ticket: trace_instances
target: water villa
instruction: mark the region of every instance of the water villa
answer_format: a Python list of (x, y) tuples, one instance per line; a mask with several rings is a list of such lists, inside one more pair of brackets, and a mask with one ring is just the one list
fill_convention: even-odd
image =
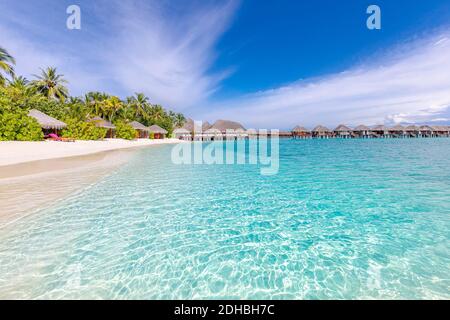
[(352, 129), (342, 124), (335, 128), (334, 131), (336, 137), (345, 138), (351, 138), (352, 136)]
[(157, 125), (153, 125), (148, 128), (150, 133), (151, 133), (155, 136), (152, 138), (157, 139), (164, 139), (168, 131), (162, 128)]
[(301, 126), (296, 126), (293, 130), (292, 128), (291, 134), (293, 138), (301, 138), (299, 139), (310, 138), (311, 136), (311, 132), (305, 128)]
[(50, 133), (58, 134), (58, 131), (62, 129), (67, 127), (67, 124), (52, 117), (51, 117), (40, 111), (35, 109), (33, 109), (29, 111), (28, 116), (33, 118), (38, 122), (42, 129), (45, 135), (52, 134)]
[(105, 120), (100, 117), (97, 116), (89, 120), (89, 122), (92, 122), (98, 127), (107, 129), (106, 138), (114, 138), (115, 136), (115, 131), (116, 127), (109, 121)]
[(327, 128), (321, 125), (317, 125), (312, 131), (312, 137), (315, 138), (328, 138), (333, 137), (333, 133)]
[(128, 124), (131, 125), (136, 132), (136, 138), (141, 139), (145, 139), (149, 138), (149, 128), (140, 123), (136, 121), (133, 121)]
[(363, 125), (359, 125), (354, 129), (352, 130), (355, 138), (370, 138), (371, 136), (371, 129), (367, 126)]
[(191, 132), (184, 128), (176, 128), (173, 132), (173, 134), (176, 139), (183, 140), (192, 140), (192, 137)]

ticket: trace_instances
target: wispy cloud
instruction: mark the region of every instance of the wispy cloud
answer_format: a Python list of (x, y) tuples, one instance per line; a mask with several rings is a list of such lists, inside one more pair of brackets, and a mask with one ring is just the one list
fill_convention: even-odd
[(229, 71), (225, 69), (215, 73), (209, 72), (216, 58), (215, 44), (228, 27), (239, 4), (237, 0), (219, 1), (196, 1), (179, 3), (155, 1), (121, 1), (117, 0), (83, 1), (79, 2), (82, 12), (82, 31), (70, 31), (65, 28), (66, 8), (70, 1), (57, 2), (48, 0), (37, 2), (26, 1), (19, 3), (9, 0), (0, 5), (0, 44), (8, 49), (17, 59), (17, 72), (28, 76), (38, 72), (38, 67), (55, 66), (69, 79), (72, 93), (81, 94), (89, 90), (107, 91), (122, 96), (138, 91), (147, 93), (154, 103), (159, 103), (174, 109), (183, 110), (200, 102), (206, 101)]
[(344, 72), (317, 79), (313, 79), (290, 84), (283, 87), (251, 94), (227, 101), (217, 102), (207, 115), (208, 119), (229, 118), (238, 113), (241, 120), (249, 126), (289, 128), (297, 124), (313, 126), (319, 123), (332, 126), (341, 123), (356, 125), (362, 123), (374, 124), (379, 123), (430, 121), (437, 118), (450, 106), (450, 39), (449, 32), (445, 31), (431, 37), (400, 45), (376, 57), (368, 58), (365, 63)]

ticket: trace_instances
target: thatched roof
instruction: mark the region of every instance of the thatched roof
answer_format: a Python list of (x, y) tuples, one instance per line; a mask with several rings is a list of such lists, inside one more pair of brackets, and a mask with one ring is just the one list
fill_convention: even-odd
[(364, 125), (360, 125), (356, 127), (356, 129), (355, 127), (353, 131), (370, 131), (370, 128), (367, 126)]
[(387, 131), (389, 130), (386, 126), (382, 125), (376, 125), (371, 129), (374, 131)]
[(245, 130), (245, 129), (240, 123), (232, 121), (226, 120), (217, 120), (212, 126), (211, 128), (216, 129), (222, 132), (224, 132), (227, 130), (234, 130), (241, 129)]
[(105, 120), (100, 117), (97, 116), (89, 120), (89, 122), (93, 122), (98, 127), (109, 129), (115, 129), (116, 127), (109, 121)]
[(388, 129), (391, 131), (405, 131), (405, 128), (402, 126), (398, 124)]
[(154, 133), (163, 134), (167, 134), (168, 132), (164, 129), (160, 127), (157, 125), (153, 125), (148, 128), (149, 130), (149, 132)]
[(128, 124), (131, 125), (135, 130), (148, 131), (149, 131), (149, 128), (140, 123), (136, 121), (133, 121)]
[(450, 127), (448, 126), (432, 126), (432, 128), (434, 131), (450, 131), (449, 128), (450, 130)]
[(300, 126), (296, 126), (293, 130), (292, 128), (292, 132), (297, 133), (309, 132), (309, 130), (304, 127)]
[(422, 131), (427, 131), (432, 132), (433, 130), (430, 126), (426, 125), (421, 125), (419, 129)]
[(193, 132), (194, 130), (194, 121), (191, 119), (187, 119), (183, 127), (185, 129), (190, 132)]
[(352, 130), (348, 127), (342, 124), (340, 125), (333, 130), (336, 132), (348, 132)]
[(415, 125), (410, 125), (406, 127), (405, 130), (406, 131), (419, 131), (419, 127), (418, 127)]
[(319, 125), (315, 127), (312, 131), (313, 132), (331, 132), (328, 128), (321, 125)]
[(188, 129), (182, 128), (177, 128), (175, 129), (174, 129), (173, 133), (176, 134), (186, 134), (184, 135), (190, 134), (190, 131), (186, 130)]
[(44, 129), (61, 129), (67, 127), (65, 123), (47, 115), (35, 109), (33, 109), (29, 111), (28, 116), (33, 118), (36, 119), (40, 126)]
[(202, 123), (202, 130), (203, 132), (209, 129), (210, 127), (211, 129), (211, 124), (207, 121), (206, 121)]

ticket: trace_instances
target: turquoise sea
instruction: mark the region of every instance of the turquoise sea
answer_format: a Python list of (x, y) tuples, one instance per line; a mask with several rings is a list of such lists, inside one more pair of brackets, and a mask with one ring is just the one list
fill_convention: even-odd
[(256, 165), (174, 165), (170, 158), (172, 146), (167, 145), (137, 150), (130, 162), (92, 186), (46, 209), (22, 219), (0, 230), (0, 298), (40, 298), (195, 299), (395, 299), (450, 298), (450, 139), (315, 140), (280, 140), (280, 167), (277, 175), (263, 176)]

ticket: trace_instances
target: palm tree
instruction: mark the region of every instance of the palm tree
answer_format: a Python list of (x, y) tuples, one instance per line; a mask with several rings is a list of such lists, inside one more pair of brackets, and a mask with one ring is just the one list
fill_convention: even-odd
[(174, 127), (178, 127), (177, 128), (181, 127), (185, 124), (186, 120), (186, 119), (184, 115), (180, 113), (176, 113), (173, 118)]
[(46, 70), (41, 69), (41, 76), (36, 75), (34, 76), (38, 79), (31, 82), (32, 86), (39, 92), (45, 96), (49, 99), (58, 99), (63, 102), (68, 96), (68, 89), (64, 86), (67, 82), (61, 74), (57, 74), (56, 68), (48, 67)]
[[(14, 69), (12, 65), (16, 64), (14, 59), (4, 48), (0, 47), (0, 71), (3, 71), (8, 74), (12, 77), (14, 77)], [(4, 85), (5, 83), (5, 77), (0, 73), (0, 85)]]
[(132, 112), (133, 116), (137, 119), (140, 119), (147, 120), (149, 115), (148, 116), (147, 110), (151, 105), (149, 101), (149, 98), (142, 93), (135, 93), (135, 96), (129, 97), (127, 99), (127, 103), (129, 107), (133, 110)]
[(123, 107), (123, 103), (119, 98), (115, 96), (111, 96), (111, 97), (103, 101), (101, 109), (102, 111), (102, 116), (106, 118), (110, 121), (112, 121), (117, 118), (120, 112), (122, 111)]
[(101, 115), (102, 109), (102, 105), (105, 100), (109, 98), (107, 94), (99, 92), (90, 92), (85, 95), (84, 102), (85, 104), (88, 108), (90, 112), (96, 115)]
[(151, 107), (149, 116), (153, 122), (157, 122), (162, 120), (163, 119), (165, 115), (165, 112), (161, 105), (156, 105)]
[(29, 82), (25, 77), (21, 76), (17, 77), (13, 77), (13, 78), (10, 82), (9, 80), (8, 86), (11, 87), (23, 90), (27, 88), (29, 84)]

